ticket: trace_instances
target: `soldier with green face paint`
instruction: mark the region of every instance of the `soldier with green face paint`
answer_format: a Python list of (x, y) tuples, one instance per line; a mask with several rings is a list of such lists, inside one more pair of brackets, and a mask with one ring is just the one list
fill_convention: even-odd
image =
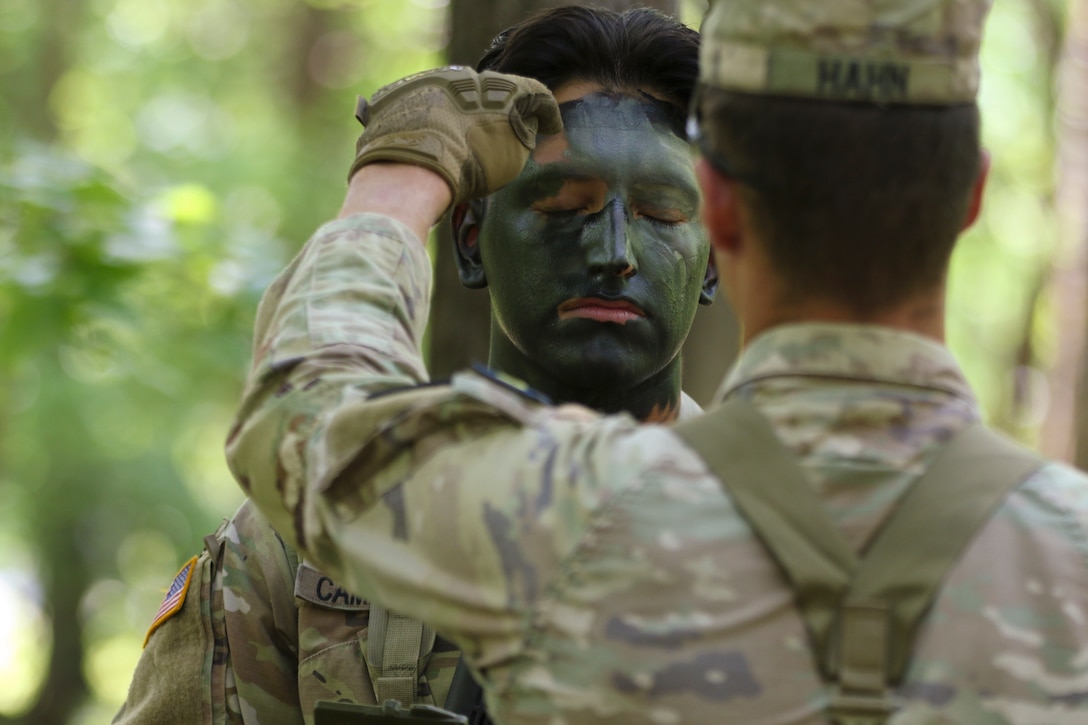
[[(977, 54), (988, 0), (716, 0), (703, 27), (699, 92), (691, 123), (706, 225), (724, 286), (744, 326), (744, 351), (720, 390), (721, 405), (705, 416), (673, 426), (647, 425), (573, 405), (549, 406), (469, 372), (444, 385), (385, 392), (392, 385), (421, 383), (418, 342), (430, 300), (430, 269), (422, 239), (443, 210), (517, 182), (510, 158), (541, 164), (577, 158), (578, 123), (613, 100), (607, 88), (548, 104), (530, 80), (447, 69), (419, 76), (375, 96), (341, 218), (320, 228), (266, 295), (256, 328), (258, 352), (227, 450), (235, 477), (280, 533), (352, 590), (428, 622), (457, 645), (483, 682), (492, 716), (499, 723), (835, 723), (845, 725), (1088, 723), (1088, 477), (1062, 464), (1046, 462), (986, 430), (970, 387), (943, 341), (944, 285), (953, 244), (979, 213), (987, 163), (979, 145)], [(604, 240), (621, 212), (593, 176), (552, 184), (542, 175), (540, 217), (509, 215), (520, 224), (564, 230), (564, 215), (581, 215)], [(638, 325), (641, 301), (587, 305), (572, 287), (553, 305), (560, 325), (607, 317)], [(654, 251), (658, 218), (637, 193), (626, 193), (621, 214), (645, 222), (639, 241)], [(618, 125), (656, 118), (643, 106)], [(559, 107), (573, 130), (554, 137)], [(642, 344), (645, 324), (625, 344)], [(690, 284), (679, 271), (668, 284)]]
[[(707, 239), (698, 220), (699, 193), (682, 123), (697, 73), (698, 33), (653, 11), (610, 12), (567, 7), (541, 14), (500, 35), (479, 66), (533, 76), (566, 97), (561, 112), (566, 132), (544, 136), (524, 173), (494, 196), (459, 205), (454, 214), (457, 256), (465, 285), (490, 288), (492, 302), (492, 368), (524, 381), (542, 397), (660, 420), (689, 417), (700, 410), (680, 389), (680, 349), (699, 303), (709, 303), (717, 287)], [(262, 725), (313, 722), (316, 702), (377, 703), (396, 698), (405, 704), (444, 705), (459, 657), (457, 649), (426, 625), (373, 604), (295, 552), (249, 501), (206, 542), (206, 551), (182, 568), (154, 621), (127, 700), (114, 723), (242, 723)], [(429, 161), (415, 149), (430, 150), (426, 140), (407, 151), (373, 146), (358, 150), (361, 161), (375, 154), (404, 154), (417, 163)], [(486, 134), (465, 123), (446, 138)], [(491, 166), (521, 168), (525, 158), (516, 154)], [(371, 133), (382, 124), (365, 106), (361, 111)], [(376, 346), (391, 344), (381, 329), (368, 332)], [(421, 365), (412, 367), (414, 381), (426, 376)], [(541, 85), (540, 102), (552, 103), (550, 93)], [(522, 128), (526, 140), (535, 142), (534, 133)]]
[(715, 268), (707, 265), (708, 247), (703, 229), (697, 222), (700, 198), (683, 129), (684, 116), (675, 103), (626, 88), (606, 90), (598, 83), (585, 81), (558, 89), (564, 132), (542, 138), (519, 177), (470, 211), (460, 223), (458, 258), (463, 281), (471, 287), (486, 283), (492, 298), (491, 364), (548, 392), (555, 402), (578, 402), (605, 412), (627, 411), (647, 420), (671, 420), (677, 413), (681, 347), (699, 302), (710, 303), (717, 283)]

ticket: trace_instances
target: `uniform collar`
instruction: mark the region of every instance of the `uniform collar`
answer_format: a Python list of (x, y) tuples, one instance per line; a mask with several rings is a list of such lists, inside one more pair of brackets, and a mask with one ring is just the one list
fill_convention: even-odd
[(680, 404), (677, 419), (678, 421), (696, 417), (704, 412), (701, 406), (685, 392), (681, 391)]
[(744, 350), (716, 396), (717, 401), (723, 400), (741, 387), (772, 378), (791, 377), (810, 377), (904, 385), (941, 391), (977, 405), (975, 397), (954, 357), (947, 347), (933, 339), (888, 327), (873, 325), (822, 323), (806, 323), (779, 326), (761, 334)]

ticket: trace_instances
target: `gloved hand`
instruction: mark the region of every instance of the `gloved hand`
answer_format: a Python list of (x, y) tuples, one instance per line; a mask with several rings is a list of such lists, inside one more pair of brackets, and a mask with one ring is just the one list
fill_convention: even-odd
[(355, 115), (365, 128), (356, 145), (356, 157), (347, 178), (366, 164), (380, 161), (412, 164), (430, 169), (444, 178), (452, 191), (453, 205), (490, 194), (517, 177), (535, 144), (537, 133), (558, 133), (563, 127), (557, 103), (547, 87), (533, 79), (487, 71), (478, 73), (469, 68), (455, 66), (418, 73), (377, 90), (370, 102), (360, 97)]

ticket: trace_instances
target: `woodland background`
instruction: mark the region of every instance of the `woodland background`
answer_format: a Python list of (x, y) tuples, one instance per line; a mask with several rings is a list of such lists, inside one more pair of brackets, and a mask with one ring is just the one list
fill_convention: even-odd
[[(317, 226), (337, 213), (357, 131), (353, 100), (405, 74), (449, 62), (473, 63), (496, 31), (549, 2), (496, 0), (1, 0), (0, 5), (0, 722), (59, 725), (107, 722), (123, 698), (148, 624), (176, 570), (242, 499), (223, 462), (222, 445), (248, 361), (251, 323), (260, 292)], [(958, 247), (951, 282), (949, 336), (995, 425), (1053, 455), (1088, 464), (1088, 410), (1078, 380), (1085, 363), (1086, 212), (1088, 199), (1088, 0), (998, 0), (989, 22), (983, 52), (983, 132), (995, 161), (984, 218)], [(486, 292), (463, 293), (448, 270), (444, 237), (439, 244), (439, 289), (430, 347), (436, 376), (486, 355)], [(686, 351), (687, 389), (705, 403), (734, 354), (735, 328), (722, 301), (701, 316)], [(699, 26), (706, 0), (649, 2)]]

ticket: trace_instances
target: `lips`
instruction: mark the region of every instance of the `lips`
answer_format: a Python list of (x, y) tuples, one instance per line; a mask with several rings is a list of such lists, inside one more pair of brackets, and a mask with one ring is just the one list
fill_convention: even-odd
[(557, 309), (559, 320), (565, 320), (575, 318), (587, 319), (605, 323), (624, 324), (645, 318), (646, 314), (639, 306), (626, 299), (609, 299), (598, 297), (581, 297), (570, 299), (560, 304)]

